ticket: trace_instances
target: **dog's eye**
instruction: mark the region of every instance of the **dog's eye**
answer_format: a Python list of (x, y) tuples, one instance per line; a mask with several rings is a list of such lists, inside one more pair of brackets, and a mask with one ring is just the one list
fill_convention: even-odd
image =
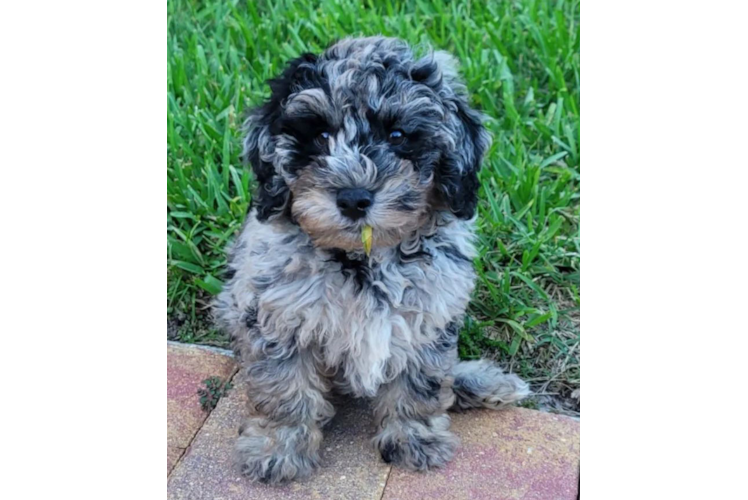
[(389, 135), (388, 139), (391, 144), (396, 145), (402, 144), (405, 140), (405, 135), (403, 131), (401, 130), (393, 130)]
[(326, 131), (323, 131), (316, 136), (315, 141), (318, 147), (324, 148), (328, 143), (330, 137), (330, 133)]

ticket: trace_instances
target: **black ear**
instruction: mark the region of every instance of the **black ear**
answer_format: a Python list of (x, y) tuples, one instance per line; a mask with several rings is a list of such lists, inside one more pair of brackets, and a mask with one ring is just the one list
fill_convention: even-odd
[(291, 94), (311, 85), (317, 74), (315, 70), (316, 56), (312, 54), (305, 54), (290, 62), (280, 76), (268, 81), (271, 91), (269, 99), (261, 106), (251, 111), (245, 123), (245, 132), (243, 159), (250, 164), (258, 186), (252, 201), (252, 207), (257, 209), (257, 219), (265, 220), (288, 213), (290, 192), (283, 178), (276, 170), (274, 165), (275, 153), (275, 137), (278, 133), (283, 103)]
[(435, 180), (443, 202), (458, 218), (469, 219), (474, 216), (477, 204), (479, 187), (478, 174), (484, 156), (490, 145), (491, 140), (482, 123), (483, 117), (481, 113), (470, 108), (466, 96), (467, 92), (458, 74), (456, 60), (446, 52), (438, 51), (417, 62), (412, 72), (412, 77), (433, 88), (442, 98), (448, 110), (448, 119), (455, 145), (442, 152), (441, 160), (435, 171)]
[(464, 219), (469, 219), (473, 217), (477, 206), (479, 185), (478, 174), (484, 155), (490, 144), (490, 138), (483, 125), (481, 114), (469, 107), (464, 97), (458, 96), (455, 102), (455, 109), (452, 121), (455, 132), (455, 148), (443, 153), (441, 161), (436, 170), (436, 180), (439, 191), (450, 210), (458, 217)]

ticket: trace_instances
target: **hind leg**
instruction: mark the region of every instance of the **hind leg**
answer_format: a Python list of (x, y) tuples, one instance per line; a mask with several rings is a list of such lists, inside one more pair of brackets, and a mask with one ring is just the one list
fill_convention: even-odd
[(520, 400), (530, 394), (529, 385), (514, 374), (506, 374), (493, 362), (486, 360), (468, 361), (457, 363), (451, 371), (454, 378), (453, 390), (456, 398), (452, 410), (464, 410), (472, 408), (481, 408), (498, 409), (506, 405)]

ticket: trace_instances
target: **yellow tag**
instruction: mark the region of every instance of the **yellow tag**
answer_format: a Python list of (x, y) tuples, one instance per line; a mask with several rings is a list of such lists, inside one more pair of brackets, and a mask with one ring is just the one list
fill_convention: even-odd
[(370, 254), (372, 245), (372, 227), (367, 225), (363, 227), (361, 237), (367, 257)]

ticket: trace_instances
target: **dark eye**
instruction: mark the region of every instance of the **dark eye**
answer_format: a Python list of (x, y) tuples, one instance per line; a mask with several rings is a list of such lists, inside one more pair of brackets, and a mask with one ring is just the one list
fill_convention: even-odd
[(324, 132), (319, 133), (315, 139), (315, 141), (318, 147), (324, 148), (328, 143), (330, 137), (330, 133), (326, 131), (322, 131)]
[(388, 139), (390, 143), (394, 145), (398, 145), (402, 144), (405, 140), (405, 135), (403, 131), (401, 130), (393, 130), (389, 135)]

